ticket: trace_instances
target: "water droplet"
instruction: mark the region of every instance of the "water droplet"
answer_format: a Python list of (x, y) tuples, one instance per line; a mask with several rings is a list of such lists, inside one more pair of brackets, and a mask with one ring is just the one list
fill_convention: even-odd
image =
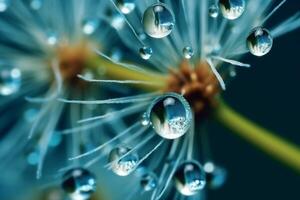
[(188, 103), (184, 98), (184, 97), (178, 94), (174, 93), (168, 93), (164, 95), (155, 99), (150, 106), (147, 112), (148, 118), (153, 128), (157, 134), (166, 139), (175, 139), (180, 137), (186, 133), (189, 128), (191, 124), (192, 116), (190, 107)]
[(213, 18), (217, 18), (219, 14), (219, 9), (217, 5), (214, 4), (210, 6), (209, 9), (209, 16)]
[(116, 3), (117, 7), (119, 8), (122, 13), (127, 14), (131, 13), (135, 8), (135, 0), (117, 0)]
[(58, 41), (58, 37), (57, 33), (50, 31), (49, 33), (48, 31), (47, 38), (47, 43), (52, 46), (56, 44)]
[(157, 176), (152, 172), (147, 172), (141, 176), (140, 184), (144, 191), (146, 191), (146, 192), (154, 190), (157, 186), (158, 182), (157, 180)]
[(97, 19), (85, 19), (84, 21), (83, 19), (82, 25), (82, 29), (85, 34), (89, 35), (95, 32), (96, 28), (97, 29), (99, 25), (99, 20)]
[(9, 6), (10, 0), (0, 0), (0, 12), (3, 12), (7, 10), (8, 6)]
[(142, 118), (141, 122), (143, 126), (145, 126), (149, 125), (150, 122), (148, 118), (147, 113), (144, 113), (142, 117)]
[(262, 56), (267, 54), (271, 50), (273, 43), (273, 39), (268, 30), (264, 28), (260, 27), (256, 27), (249, 35), (247, 38), (247, 45), (251, 53), (256, 56)]
[(233, 20), (238, 18), (242, 15), (245, 10), (246, 5), (245, 0), (219, 0), (219, 6), (224, 17), (230, 20)]
[(153, 51), (151, 47), (143, 47), (139, 49), (139, 53), (141, 57), (142, 58), (146, 60), (148, 60), (152, 55)]
[(205, 173), (201, 166), (198, 162), (194, 161), (186, 161), (180, 165), (177, 169), (174, 176), (175, 181), (175, 185), (178, 191), (182, 194), (188, 196), (194, 195), (198, 192), (203, 189), (206, 183), (205, 178)]
[(125, 23), (125, 20), (123, 16), (119, 13), (114, 13), (114, 15), (113, 13), (111, 17), (110, 15), (110, 20), (111, 26), (115, 28), (116, 30), (120, 30), (124, 27)]
[(172, 31), (175, 24), (175, 20), (174, 15), (171, 10), (167, 8), (165, 4), (159, 3), (157, 3), (147, 8), (143, 16), (143, 24), (145, 32), (151, 37), (156, 38), (162, 38), (168, 36)]
[(79, 200), (85, 200), (89, 199), (93, 192), (95, 192), (96, 188), (96, 181), (94, 175), (89, 172), (88, 170), (81, 168), (76, 168), (68, 171), (64, 174), (63, 178), (62, 187), (65, 192), (72, 198), (70, 199)]
[(21, 72), (18, 68), (14, 68), (9, 66), (0, 66), (0, 95), (7, 96), (15, 93), (20, 89), (21, 85)]
[(62, 141), (62, 137), (61, 133), (57, 132), (53, 132), (52, 136), (49, 142), (49, 147), (54, 147), (58, 146), (61, 142)]
[(194, 52), (192, 48), (190, 47), (184, 47), (183, 50), (183, 54), (186, 59), (190, 59), (194, 54)]
[(40, 154), (38, 150), (35, 150), (31, 152), (27, 155), (27, 161), (29, 165), (37, 165), (39, 161), (40, 157)]
[(211, 189), (215, 189), (219, 188), (225, 183), (227, 175), (226, 171), (224, 169), (214, 165), (213, 163), (209, 162), (208, 162), (204, 164), (204, 167), (203, 167), (206, 174), (206, 183)]
[(119, 146), (121, 147), (113, 148), (109, 155), (109, 162), (111, 163), (111, 167), (113, 172), (120, 176), (125, 176), (129, 175), (132, 171), (134, 171), (137, 166), (138, 161), (139, 159), (137, 154), (135, 153), (130, 153), (127, 155), (126, 155), (131, 149), (127, 147)]
[(42, 0), (31, 0), (30, 5), (30, 7), (34, 10), (39, 10), (42, 6)]

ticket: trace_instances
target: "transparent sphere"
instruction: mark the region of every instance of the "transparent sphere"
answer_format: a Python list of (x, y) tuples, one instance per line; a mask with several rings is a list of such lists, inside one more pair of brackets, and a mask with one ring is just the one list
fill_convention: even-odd
[(245, 10), (246, 5), (245, 0), (219, 0), (219, 6), (221, 10), (223, 16), (228, 19), (231, 20), (237, 19), (238, 18), (242, 15)]
[(63, 178), (62, 187), (65, 192), (69, 195), (72, 200), (85, 200), (89, 199), (96, 189), (96, 181), (94, 175), (92, 174), (87, 170), (82, 168), (76, 168), (68, 171), (64, 174)]
[(112, 171), (116, 174), (120, 176), (126, 176), (128, 175), (136, 169), (139, 159), (137, 154), (132, 152), (127, 155), (126, 155), (131, 149), (127, 147), (120, 146), (113, 149), (111, 151), (109, 155), (109, 161), (111, 164)]
[(183, 52), (183, 56), (187, 59), (191, 59), (194, 54), (194, 52), (192, 48), (190, 47), (184, 47), (182, 51)]
[(168, 93), (155, 99), (149, 107), (147, 112), (150, 123), (153, 128), (157, 134), (166, 139), (175, 139), (180, 137), (185, 134), (190, 127), (192, 118), (191, 109), (188, 103), (184, 98), (184, 97), (178, 94), (174, 93)]
[(142, 58), (145, 60), (147, 60), (151, 57), (153, 52), (152, 49), (153, 48), (147, 47), (143, 47), (139, 49), (139, 54), (141, 57)]
[(149, 7), (148, 7), (144, 13), (142, 22), (144, 27), (145, 32), (151, 37), (156, 38), (162, 38), (167, 36), (171, 33), (173, 29), (175, 24), (175, 20), (174, 15), (171, 10), (167, 8), (165, 4), (161, 3), (157, 3), (153, 5)]
[(18, 68), (14, 68), (10, 66), (0, 66), (0, 95), (7, 96), (17, 92), (20, 89), (21, 85), (21, 72)]
[(264, 28), (260, 27), (256, 27), (249, 35), (247, 38), (247, 44), (248, 48), (253, 55), (257, 56), (261, 56), (265, 55), (270, 52), (271, 49), (273, 44), (273, 39), (268, 30)]
[(214, 4), (210, 6), (209, 9), (209, 16), (213, 18), (214, 18), (218, 17), (219, 13), (219, 9), (217, 5)]
[(150, 191), (154, 190), (157, 186), (158, 182), (157, 176), (152, 172), (148, 172), (143, 175), (142, 176), (140, 180), (140, 184), (144, 191)]
[(206, 162), (203, 167), (206, 174), (206, 184), (209, 188), (213, 189), (217, 189), (221, 187), (225, 182), (227, 177), (227, 173), (226, 170), (218, 166), (214, 165), (214, 163), (210, 162)]
[(117, 7), (119, 8), (122, 13), (127, 14), (131, 13), (135, 8), (135, 0), (117, 0), (116, 3)]
[(198, 162), (194, 161), (186, 161), (180, 165), (177, 169), (174, 176), (175, 185), (177, 190), (182, 194), (186, 196), (190, 196), (194, 195), (198, 192), (203, 189), (206, 183), (205, 177), (205, 173), (201, 166)]
[(84, 21), (83, 19), (82, 25), (82, 29), (83, 33), (87, 34), (88, 35), (89, 35), (95, 32), (95, 31), (98, 27), (99, 26), (99, 22), (98, 19), (85, 19)]

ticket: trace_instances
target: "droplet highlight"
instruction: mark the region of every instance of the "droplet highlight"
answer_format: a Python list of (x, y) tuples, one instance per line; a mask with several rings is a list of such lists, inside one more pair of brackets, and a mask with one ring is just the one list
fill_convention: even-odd
[(270, 52), (271, 49), (273, 44), (273, 39), (271, 35), (267, 29), (260, 27), (256, 27), (249, 35), (247, 38), (247, 46), (249, 50), (251, 53), (252, 54), (256, 56), (263, 56)]
[(174, 93), (168, 93), (155, 99), (149, 107), (147, 112), (150, 123), (156, 133), (162, 137), (166, 139), (176, 139), (182, 136), (187, 132), (191, 125), (192, 116), (190, 107), (188, 103), (184, 98), (184, 97), (178, 94)]
[(157, 3), (147, 8), (144, 13), (142, 22), (144, 27), (144, 31), (151, 37), (156, 38), (162, 38), (167, 36), (171, 33), (173, 29), (175, 24), (175, 20), (173, 12), (168, 8), (167, 8), (165, 4), (161, 3)]
[(209, 11), (208, 12), (210, 17), (215, 18), (217, 18), (219, 14), (219, 9), (217, 5), (214, 4), (209, 7)]
[(90, 35), (95, 32), (96, 28), (97, 29), (99, 25), (99, 20), (97, 19), (85, 19), (84, 21), (83, 19), (82, 25), (82, 29), (83, 33), (87, 34), (85, 35)]
[(194, 52), (192, 48), (190, 47), (184, 47), (182, 51), (183, 53), (184, 58), (189, 59), (191, 59), (194, 54)]

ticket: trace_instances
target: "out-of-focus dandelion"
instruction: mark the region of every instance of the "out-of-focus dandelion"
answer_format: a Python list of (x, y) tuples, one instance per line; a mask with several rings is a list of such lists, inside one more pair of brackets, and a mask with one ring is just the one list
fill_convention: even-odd
[[(239, 58), (248, 52), (256, 56), (263, 56), (270, 52), (274, 40), (300, 26), (300, 17), (299, 12), (275, 27), (266, 27), (264, 23), (286, 2), (284, 0), (275, 6), (271, 0), (246, 1), (242, 0), (202, 0), (175, 0), (156, 1), (144, 0), (26, 0), (18, 1), (0, 0), (0, 32), (2, 36), (0, 43), (1, 60), (0, 65), (1, 120), (0, 131), (5, 133), (2, 136), (0, 158), (5, 161), (0, 164), (0, 169), (7, 172), (3, 176), (3, 180), (11, 179), (14, 184), (21, 185), (20, 179), (27, 172), (33, 172), (31, 166), (36, 166), (36, 176), (39, 181), (26, 181), (29, 188), (38, 185), (45, 187), (61, 185), (66, 195), (72, 200), (100, 198), (96, 191), (96, 183), (100, 191), (112, 184), (117, 185), (121, 182), (120, 176), (131, 176), (127, 186), (114, 193), (106, 194), (112, 198), (120, 198), (124, 191), (128, 193), (128, 199), (177, 199), (181, 195), (193, 199), (205, 198), (204, 193), (206, 188), (219, 188), (226, 180), (226, 170), (215, 164), (207, 149), (205, 133), (202, 128), (208, 118), (216, 119), (260, 148), (300, 172), (299, 148), (277, 137), (247, 120), (228, 107), (220, 98), (228, 83), (235, 76), (237, 68), (249, 68), (250, 64), (239, 62)], [(14, 163), (13, 169), (7, 169), (8, 163)], [(92, 172), (100, 176), (96, 179)], [(10, 112), (12, 106), (16, 112)], [(14, 113), (25, 113), (20, 116)], [(63, 195), (59, 193), (61, 200)]]

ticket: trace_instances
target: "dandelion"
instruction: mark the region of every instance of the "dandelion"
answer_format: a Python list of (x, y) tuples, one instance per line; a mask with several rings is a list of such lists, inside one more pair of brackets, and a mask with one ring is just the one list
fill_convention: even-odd
[[(260, 127), (234, 111), (221, 98), (237, 70), (249, 68), (250, 64), (239, 61), (242, 56), (249, 53), (258, 58), (270, 53), (278, 37), (292, 31), (300, 26), (299, 12), (274, 27), (266, 23), (284, 4), (285, 0), (276, 4), (270, 0), (247, 1), (243, 0), (164, 1), (140, 0), (26, 0), (18, 1), (0, 0), (0, 31), (3, 38), (0, 43), (1, 60), (0, 65), (1, 122), (0, 129), (3, 134), (0, 156), (1, 160), (0, 169), (6, 172), (1, 179), (27, 192), (37, 187), (42, 188), (43, 197), (29, 197), (40, 199), (62, 199), (66, 196), (72, 200), (97, 199), (128, 199), (204, 199), (206, 188), (217, 189), (226, 181), (226, 171), (214, 161), (210, 153), (205, 125), (208, 120), (214, 119), (277, 159), (300, 172), (300, 151), (298, 147), (280, 138), (269, 131)], [(3, 198), (13, 198), (14, 194), (3, 193)], [(126, 186), (118, 187), (126, 180)], [(10, 111), (13, 107), (18, 115)], [(33, 177), (33, 170), (36, 174), (36, 181)]]

